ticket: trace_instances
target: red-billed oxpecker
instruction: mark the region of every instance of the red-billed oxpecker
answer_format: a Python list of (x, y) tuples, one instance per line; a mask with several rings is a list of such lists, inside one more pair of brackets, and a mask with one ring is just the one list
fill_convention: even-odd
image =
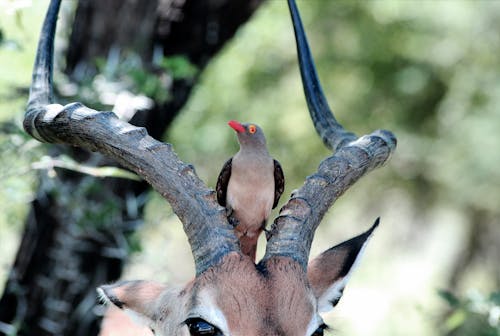
[(259, 235), (265, 228), (266, 222), (271, 212), (277, 205), (284, 188), (284, 176), (280, 163), (271, 157), (267, 149), (265, 136), (262, 130), (258, 125), (251, 123), (241, 123), (233, 120), (228, 122), (229, 126), (235, 130), (241, 149), (225, 163), (219, 175), (216, 187), (218, 203), (228, 209), (228, 217), (234, 226), (241, 245), (241, 251), (255, 260), (256, 246)]

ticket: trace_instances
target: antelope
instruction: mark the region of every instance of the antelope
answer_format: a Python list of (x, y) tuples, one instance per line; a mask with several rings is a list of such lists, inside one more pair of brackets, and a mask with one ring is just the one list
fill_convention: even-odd
[(193, 280), (182, 286), (172, 286), (149, 280), (123, 281), (99, 287), (97, 291), (103, 300), (134, 317), (157, 335), (263, 335), (318, 336), (327, 328), (320, 315), (336, 306), (350, 277), (378, 223), (378, 219), (366, 232), (331, 248), (309, 261), (309, 255), (314, 233), (326, 212), (340, 195), (366, 173), (384, 164), (396, 148), (396, 138), (390, 131), (381, 130), (359, 137), (343, 128), (333, 116), (321, 87), (295, 1), (288, 0), (296, 40), (300, 71), (308, 107), (315, 129), (332, 154), (321, 162), (316, 172), (309, 176), (301, 187), (294, 191), (275, 219), (268, 233), (265, 255), (258, 263), (240, 251), (240, 243), (226, 215), (225, 209), (218, 204), (215, 193), (199, 179), (192, 166), (181, 161), (170, 144), (160, 142), (150, 137), (145, 129), (133, 126), (117, 118), (114, 113), (93, 110), (77, 102), (63, 106), (52, 101), (52, 85), (53, 43), (60, 0), (51, 0), (43, 26), (36, 56), (28, 104), (23, 124), (26, 131), (41, 142), (63, 143), (100, 152), (114, 159), (146, 180), (170, 203), (174, 212), (180, 219), (189, 242), (194, 260), (196, 273)]

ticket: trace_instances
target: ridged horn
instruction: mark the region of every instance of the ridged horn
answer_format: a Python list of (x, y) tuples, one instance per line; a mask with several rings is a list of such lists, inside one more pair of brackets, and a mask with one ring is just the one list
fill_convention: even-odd
[(357, 139), (354, 134), (345, 130), (336, 120), (329, 106), (320, 83), (303, 26), (296, 4), (294, 0), (288, 0), (288, 3), (295, 34), (297, 51), (301, 76), (305, 95), (309, 112), (315, 128), (325, 145), (330, 149), (335, 150), (343, 146), (347, 142)]
[(336, 152), (321, 162), (316, 173), (308, 177), (303, 186), (295, 191), (288, 202), (281, 209), (268, 234), (269, 238), (263, 263), (274, 257), (286, 257), (296, 260), (306, 271), (311, 244), (315, 231), (326, 213), (337, 199), (353, 184), (366, 173), (384, 164), (396, 147), (396, 139), (391, 132), (384, 130), (378, 130), (369, 135), (358, 138), (352, 133), (345, 130), (334, 117), (329, 107), (320, 84), (297, 7), (294, 0), (288, 0), (289, 7), (295, 33), (301, 77), (309, 111), (315, 127), (318, 133), (327, 147)]
[(179, 160), (171, 145), (160, 142), (150, 137), (145, 129), (131, 125), (117, 118), (114, 113), (93, 110), (79, 103), (72, 103), (65, 106), (52, 103), (52, 76), (54, 39), (60, 0), (51, 0), (42, 29), (37, 51), (28, 105), (23, 124), (26, 131), (38, 140), (51, 143), (64, 143), (99, 152), (114, 159), (121, 164), (135, 172), (153, 186), (171, 205), (173, 210), (180, 219), (190, 243), (196, 267), (196, 273), (200, 274), (213, 265), (220, 261), (222, 257), (231, 252), (239, 252), (239, 242), (231, 226), (227, 221), (225, 210), (217, 204), (214, 191), (208, 188), (197, 176), (193, 167)]

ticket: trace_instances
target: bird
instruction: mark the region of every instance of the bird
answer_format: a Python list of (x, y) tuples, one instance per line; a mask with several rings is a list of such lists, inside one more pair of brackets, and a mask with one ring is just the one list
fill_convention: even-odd
[(218, 177), (216, 187), (217, 200), (220, 205), (226, 208), (229, 221), (235, 228), (235, 232), (240, 241), (241, 252), (255, 260), (257, 241), (260, 234), (264, 230), (272, 209), (276, 207), (284, 190), (285, 180), (282, 168), (279, 162), (269, 154), (264, 133), (260, 127), (253, 123), (242, 123), (232, 120), (227, 123), (236, 133), (240, 148), (236, 154), (225, 162)]

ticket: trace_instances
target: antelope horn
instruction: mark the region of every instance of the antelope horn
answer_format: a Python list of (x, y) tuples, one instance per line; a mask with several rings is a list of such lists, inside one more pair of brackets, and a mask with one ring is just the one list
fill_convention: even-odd
[(296, 4), (294, 0), (288, 0), (289, 7), (293, 24), (296, 40), (299, 65), (303, 86), (310, 115), (317, 132), (326, 146), (334, 151), (348, 142), (357, 139), (354, 134), (345, 130), (337, 121), (331, 111), (321, 86), (307, 40), (306, 36)]
[(337, 122), (329, 108), (318, 78), (297, 7), (294, 0), (288, 0), (289, 7), (295, 32), (300, 70), (305, 94), (310, 114), (316, 129), (326, 146), (335, 151), (334, 155), (322, 161), (316, 173), (308, 177), (303, 186), (294, 193), (288, 203), (284, 205), (272, 226), (263, 262), (275, 256), (289, 257), (296, 260), (306, 271), (311, 244), (317, 227), (325, 214), (338, 197), (344, 193), (347, 189), (366, 173), (384, 164), (389, 158), (396, 146), (396, 139), (390, 131), (379, 130), (369, 135), (358, 138), (352, 133), (347, 131)]
[(30, 88), (29, 99), (27, 113), (36, 113), (37, 109), (45, 106), (51, 103), (53, 94), (53, 89), (52, 85), (54, 41), (57, 17), (60, 6), (60, 0), (55, 1), (51, 1), (42, 27), (42, 31), (38, 45), (32, 77), (32, 82)]
[(60, 0), (52, 0), (43, 25), (36, 56), (28, 105), (23, 124), (26, 131), (31, 135), (41, 141), (53, 143), (64, 143), (99, 152), (112, 158), (135, 172), (153, 186), (171, 205), (174, 212), (180, 218), (190, 243), (196, 267), (196, 273), (199, 274), (218, 262), (224, 255), (233, 251), (239, 252), (239, 242), (226, 218), (225, 210), (216, 203), (214, 191), (208, 188), (197, 176), (193, 167), (179, 160), (171, 145), (160, 142), (149, 136), (144, 128), (136, 127), (118, 119), (114, 113), (97, 111), (86, 107), (80, 103), (72, 103), (65, 106), (52, 103), (52, 79), (53, 43)]

